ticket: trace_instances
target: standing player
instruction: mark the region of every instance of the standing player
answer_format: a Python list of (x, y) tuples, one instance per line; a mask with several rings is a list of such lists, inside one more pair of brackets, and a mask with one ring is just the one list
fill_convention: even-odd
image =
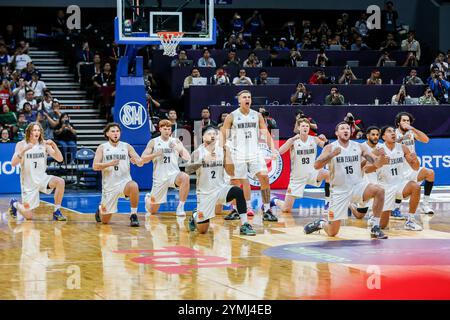
[(226, 170), (230, 176), (233, 176), (234, 167), (227, 147), (222, 148), (217, 141), (218, 136), (218, 132), (216, 128), (212, 126), (207, 126), (203, 131), (203, 144), (192, 154), (192, 161), (186, 168), (187, 173), (197, 172), (197, 210), (190, 219), (189, 224), (191, 232), (196, 229), (201, 233), (206, 233), (209, 227), (209, 221), (215, 216), (216, 206), (221, 208), (223, 204), (236, 200), (237, 209), (240, 217), (241, 223), (240, 233), (244, 235), (257, 235), (252, 227), (247, 221), (247, 209), (243, 191), (240, 187), (228, 185), (225, 181), (224, 174)]
[(381, 136), (384, 141), (379, 150), (376, 151), (380, 156), (385, 158), (384, 165), (377, 169), (373, 164), (369, 164), (365, 167), (365, 171), (371, 173), (376, 172), (379, 183), (385, 190), (385, 198), (382, 217), (380, 225), (382, 229), (387, 227), (389, 220), (390, 213), (394, 209), (396, 198), (410, 199), (409, 204), (409, 213), (404, 228), (411, 231), (421, 231), (422, 227), (415, 221), (414, 216), (420, 200), (420, 185), (415, 181), (407, 180), (404, 173), (405, 165), (405, 161), (414, 170), (418, 170), (420, 166), (417, 156), (408, 149), (405, 144), (396, 143), (396, 135), (394, 127), (387, 126), (381, 129)]
[(364, 203), (373, 198), (373, 203), (374, 225), (371, 229), (371, 238), (384, 239), (388, 237), (380, 230), (380, 220), (384, 202), (384, 191), (380, 186), (369, 183), (363, 179), (361, 166), (363, 157), (370, 163), (374, 164), (378, 169), (382, 165), (381, 161), (383, 157), (378, 157), (375, 161), (375, 157), (365, 146), (350, 140), (351, 135), (350, 130), (350, 126), (345, 122), (341, 122), (336, 127), (336, 135), (338, 140), (326, 146), (322, 153), (316, 161), (314, 167), (317, 170), (322, 169), (328, 162), (331, 179), (331, 194), (330, 205), (328, 215), (328, 223), (322, 219), (307, 224), (304, 228), (305, 233), (308, 234), (319, 230), (324, 229), (329, 236), (335, 237), (340, 230), (341, 221), (348, 218), (347, 210), (351, 202)]
[[(412, 126), (415, 119), (410, 113), (404, 112), (400, 112), (395, 119), (397, 142), (401, 143), (407, 146), (412, 153), (416, 153), (415, 146), (415, 140), (425, 143), (429, 143), (429, 138), (426, 134)], [(420, 183), (425, 179), (424, 190), (424, 194), (423, 203), (421, 207), (422, 212), (426, 214), (435, 214), (429, 203), (430, 196), (433, 188), (435, 177), (434, 170), (423, 167), (421, 167), (417, 170), (412, 169), (411, 167), (406, 164), (405, 173), (407, 180), (416, 181)], [(400, 214), (400, 206), (401, 200), (396, 201), (396, 207), (393, 214), (397, 215)]]
[(149, 141), (141, 157), (145, 164), (153, 160), (153, 184), (151, 192), (146, 195), (145, 200), (146, 211), (151, 214), (157, 213), (161, 204), (167, 202), (167, 193), (169, 188), (179, 188), (179, 196), (180, 200), (176, 211), (176, 215), (181, 217), (186, 215), (184, 207), (189, 191), (190, 183), (189, 175), (180, 171), (178, 164), (179, 157), (186, 161), (190, 161), (190, 155), (179, 139), (171, 137), (172, 129), (172, 123), (168, 120), (161, 120), (159, 123), (160, 136)]
[(325, 180), (325, 210), (327, 210), (329, 205), (330, 188), (329, 181), (330, 176), (328, 170), (322, 169), (317, 171), (314, 167), (314, 163), (317, 155), (317, 146), (323, 148), (328, 141), (324, 135), (316, 137), (308, 135), (310, 130), (310, 123), (306, 118), (302, 118), (296, 121), (295, 129), (300, 133), (286, 141), (285, 145), (281, 146), (279, 151), (281, 155), (290, 150), (291, 167), (290, 180), (286, 195), (285, 202), (275, 197), (271, 199), (271, 206), (276, 206), (284, 212), (291, 212), (295, 199), (303, 197), (305, 185), (320, 186), (323, 180)]
[(127, 143), (120, 141), (121, 133), (120, 125), (116, 123), (108, 123), (103, 131), (105, 137), (108, 141), (102, 144), (97, 148), (93, 164), (93, 169), (97, 171), (102, 171), (102, 196), (101, 203), (95, 215), (96, 221), (106, 224), (110, 221), (112, 214), (117, 212), (117, 206), (119, 198), (129, 198), (131, 207), (130, 222), (130, 227), (139, 227), (139, 222), (137, 212), (139, 197), (139, 188), (136, 182), (132, 180), (130, 172), (130, 162), (139, 166), (143, 166), (143, 162), (132, 146)]
[[(228, 115), (225, 120), (222, 129), (222, 142), (224, 146), (230, 134), (230, 143), (231, 157), (235, 167), (234, 174), (231, 178), (231, 184), (237, 186), (244, 185), (248, 180), (248, 174), (258, 179), (261, 185), (261, 192), (263, 204), (263, 220), (267, 221), (275, 222), (279, 220), (272, 212), (270, 208), (270, 186), (266, 164), (264, 158), (259, 149), (259, 139), (261, 135), (267, 143), (271, 150), (273, 159), (277, 158), (277, 151), (275, 148), (274, 142), (266, 126), (264, 119), (260, 113), (249, 108), (252, 102), (251, 92), (244, 90), (238, 93), (239, 108)], [(247, 207), (251, 207), (251, 192), (246, 192)]]
[(20, 178), (21, 182), (21, 187), (22, 201), (21, 203), (15, 199), (11, 199), (10, 203), (9, 212), (12, 218), (17, 218), (17, 212), (23, 215), (26, 219), (31, 220), (33, 216), (33, 210), (38, 207), (40, 202), (39, 195), (40, 192), (49, 194), (55, 189), (53, 220), (58, 221), (67, 221), (60, 211), (62, 199), (64, 194), (65, 184), (64, 180), (58, 177), (46, 174), (47, 164), (47, 157), (50, 156), (59, 162), (63, 162), (63, 156), (55, 143), (51, 140), (44, 140), (44, 132), (42, 126), (36, 122), (32, 122), (27, 127), (25, 131), (25, 139), (16, 144), (15, 152), (11, 161), (11, 166), (16, 166), (20, 164), (21, 168)]

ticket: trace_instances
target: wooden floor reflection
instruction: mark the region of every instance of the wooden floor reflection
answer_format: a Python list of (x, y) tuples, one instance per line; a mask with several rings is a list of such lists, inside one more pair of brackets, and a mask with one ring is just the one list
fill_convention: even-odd
[[(111, 225), (96, 224), (92, 215), (80, 214), (66, 210), (69, 221), (65, 223), (51, 222), (50, 207), (43, 202), (34, 221), (21, 222), (2, 221), (0, 228), (0, 299), (82, 299), (86, 300), (119, 299), (318, 299), (333, 298), (335, 290), (357, 290), (366, 283), (366, 266), (329, 263), (316, 263), (273, 258), (261, 253), (267, 248), (280, 245), (321, 241), (329, 239), (322, 234), (304, 235), (301, 227), (318, 213), (310, 212), (309, 217), (287, 214), (282, 214), (279, 223), (262, 223), (259, 213), (252, 220), (258, 235), (252, 238), (239, 236), (239, 222), (227, 222), (220, 216), (214, 219), (209, 233), (204, 235), (189, 232), (186, 221), (177, 221), (173, 214), (154, 215), (146, 219), (141, 215), (141, 228), (129, 228), (127, 215), (115, 215)], [(393, 221), (388, 233), (391, 238), (450, 239), (450, 217), (447, 203), (438, 203), (435, 217), (421, 216), (425, 229), (422, 233), (402, 231), (403, 223)], [(344, 239), (369, 239), (365, 221), (350, 220), (343, 229), (337, 241)], [(449, 274), (450, 266), (435, 267), (436, 272)], [(403, 268), (402, 272), (416, 272), (413, 267)]]

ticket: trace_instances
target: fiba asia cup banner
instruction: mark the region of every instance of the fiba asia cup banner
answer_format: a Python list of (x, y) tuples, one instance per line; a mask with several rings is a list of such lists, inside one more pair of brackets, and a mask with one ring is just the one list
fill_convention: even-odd
[[(450, 185), (450, 139), (446, 139), (430, 139), (430, 142), (426, 144), (422, 143), (416, 141), (416, 150), (421, 166), (435, 170), (435, 185)], [(260, 149), (262, 152), (267, 166), (269, 179), (272, 189), (287, 189), (289, 183), (290, 171), (290, 153), (289, 151), (282, 155), (278, 155), (276, 159), (272, 161), (272, 156), (269, 147), (265, 144), (260, 144)], [(258, 180), (251, 177), (248, 178), (252, 189), (259, 189), (260, 184)], [(281, 147), (287, 140), (279, 140), (279, 146)], [(320, 154), (322, 149), (318, 147), (318, 154)]]

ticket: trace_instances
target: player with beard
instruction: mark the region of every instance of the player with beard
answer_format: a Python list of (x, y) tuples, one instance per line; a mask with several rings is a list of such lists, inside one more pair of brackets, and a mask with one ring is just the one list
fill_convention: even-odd
[(377, 185), (369, 183), (363, 179), (361, 165), (364, 158), (377, 168), (381, 167), (383, 158), (374, 156), (367, 147), (351, 140), (350, 127), (346, 122), (341, 122), (336, 127), (335, 132), (338, 140), (326, 146), (321, 154), (317, 159), (314, 166), (315, 170), (319, 170), (329, 163), (331, 196), (330, 197), (330, 205), (328, 213), (328, 221), (321, 219), (308, 224), (304, 228), (305, 233), (307, 234), (324, 229), (327, 234), (332, 237), (336, 236), (339, 232), (342, 220), (348, 219), (347, 209), (352, 202), (360, 203), (364, 203), (373, 198), (373, 213), (375, 217), (374, 225), (371, 229), (371, 237), (378, 239), (387, 239), (387, 237), (380, 228), (380, 223), (381, 215), (384, 203), (384, 189)]
[[(396, 115), (395, 121), (397, 142), (401, 143), (407, 146), (412, 153), (416, 153), (415, 146), (415, 140), (425, 143), (429, 143), (429, 138), (426, 134), (412, 126), (415, 119), (410, 113), (405, 112), (401, 112)], [(435, 179), (435, 175), (434, 170), (423, 167), (421, 167), (417, 170), (415, 170), (405, 163), (405, 174), (407, 180), (415, 181), (420, 183), (425, 179), (424, 188), (424, 194), (423, 201), (421, 208), (422, 213), (427, 214), (435, 214), (429, 202)], [(401, 199), (396, 201), (396, 206), (391, 216), (398, 217), (402, 217), (400, 210)]]
[(108, 123), (103, 131), (105, 137), (108, 141), (102, 144), (97, 148), (93, 164), (93, 169), (97, 171), (102, 171), (102, 196), (101, 203), (95, 215), (96, 221), (108, 224), (113, 214), (117, 212), (117, 206), (119, 198), (123, 198), (130, 199), (131, 210), (130, 215), (130, 227), (139, 227), (139, 220), (137, 215), (137, 211), (139, 199), (139, 188), (137, 183), (132, 180), (130, 172), (130, 162), (142, 168), (143, 162), (132, 146), (127, 143), (120, 141), (121, 133), (120, 125), (116, 123)]
[(408, 149), (405, 144), (396, 143), (396, 134), (393, 126), (387, 126), (381, 129), (381, 136), (384, 142), (374, 153), (377, 154), (385, 159), (383, 166), (377, 168), (373, 164), (369, 164), (364, 168), (365, 172), (370, 173), (376, 172), (379, 184), (385, 189), (385, 198), (382, 217), (380, 225), (382, 229), (388, 227), (389, 217), (395, 205), (396, 196), (405, 199), (410, 198), (409, 203), (409, 213), (404, 228), (411, 231), (422, 231), (422, 227), (415, 221), (414, 216), (420, 200), (420, 185), (415, 181), (406, 180), (404, 172), (405, 167), (405, 162), (414, 170), (418, 170), (420, 166), (417, 156)]
[(225, 171), (231, 176), (233, 176), (234, 166), (230, 156), (230, 152), (227, 147), (221, 148), (217, 140), (218, 136), (218, 130), (212, 126), (207, 126), (203, 131), (203, 143), (198, 149), (194, 151), (191, 158), (192, 162), (187, 165), (186, 172), (189, 174), (196, 172), (197, 178), (196, 187), (197, 199), (197, 210), (190, 219), (189, 226), (191, 231), (197, 229), (199, 233), (207, 233), (210, 221), (215, 215), (221, 211), (223, 204), (230, 202), (235, 200), (241, 223), (240, 234), (245, 235), (257, 235), (252, 227), (247, 221), (247, 209), (244, 194), (241, 188), (227, 184), (224, 177)]
[(51, 140), (44, 140), (44, 132), (42, 126), (36, 122), (32, 122), (27, 127), (25, 131), (25, 138), (16, 144), (15, 151), (11, 163), (13, 167), (20, 164), (21, 170), (20, 174), (22, 202), (12, 199), (8, 210), (11, 217), (17, 219), (19, 213), (28, 220), (31, 220), (33, 216), (33, 210), (39, 206), (40, 202), (39, 193), (49, 194), (55, 189), (53, 220), (58, 221), (66, 221), (60, 210), (65, 188), (65, 183), (62, 178), (46, 174), (47, 164), (47, 157), (50, 156), (59, 162), (63, 162), (63, 156), (55, 143)]

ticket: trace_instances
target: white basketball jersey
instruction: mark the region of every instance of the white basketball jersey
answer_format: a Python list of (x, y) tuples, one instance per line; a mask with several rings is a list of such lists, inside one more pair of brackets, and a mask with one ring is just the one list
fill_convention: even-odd
[(115, 160), (119, 160), (119, 164), (116, 166), (111, 166), (102, 170), (102, 188), (103, 192), (108, 192), (115, 191), (117, 187), (121, 186), (125, 182), (131, 181), (132, 180), (130, 172), (130, 161), (128, 147), (128, 143), (123, 142), (119, 142), (116, 147), (109, 143), (111, 142), (106, 142), (101, 145), (103, 150), (103, 156), (102, 163), (110, 162)]
[(259, 113), (253, 110), (250, 110), (249, 114), (245, 115), (238, 109), (231, 113), (233, 116), (233, 124), (231, 128), (231, 150), (233, 153), (233, 158), (237, 160), (252, 160), (257, 159), (259, 152)]
[(384, 144), (381, 145), (385, 152), (386, 156), (390, 158), (389, 164), (384, 165), (376, 171), (378, 179), (381, 184), (387, 185), (398, 184), (404, 180), (404, 166), (406, 161), (402, 147), (402, 144), (396, 142), (394, 148), (395, 149), (391, 150)]
[(350, 189), (362, 181), (361, 158), (362, 151), (359, 143), (353, 141), (349, 141), (349, 145), (345, 148), (340, 145), (338, 141), (331, 143), (332, 151), (338, 147), (341, 147), (341, 153), (332, 159), (329, 166), (331, 178), (331, 187), (341, 187), (341, 189)]
[[(366, 173), (363, 172), (364, 178), (369, 182), (374, 184), (378, 183), (377, 174), (376, 172)], [(378, 144), (374, 147), (372, 147), (366, 142), (360, 144), (367, 146), (365, 147), (367, 147), (369, 151), (374, 152), (376, 148), (380, 146), (380, 144)]]
[[(223, 148), (216, 145), (215, 148), (216, 160), (211, 162), (207, 163), (203, 161), (201, 166), (196, 172), (197, 176), (197, 180), (196, 185), (197, 194), (209, 194), (224, 187), (226, 185), (225, 181), (224, 168), (224, 155)], [(203, 144), (197, 150), (200, 158), (203, 158), (209, 153)]]
[(178, 164), (179, 153), (175, 151), (171, 145), (175, 144), (177, 139), (172, 137), (165, 141), (160, 137), (154, 139), (154, 152), (162, 151), (163, 155), (154, 159), (153, 162), (153, 181), (164, 181), (168, 179), (168, 177), (179, 173), (180, 171)]
[(414, 132), (411, 130), (407, 131), (404, 135), (397, 127), (396, 132), (396, 139), (397, 141), (401, 139), (402, 139), (401, 143), (407, 146), (410, 151), (414, 153), (415, 153), (415, 139)]
[(308, 135), (307, 141), (303, 142), (301, 139), (297, 139), (292, 146), (290, 151), (291, 165), (291, 170), (290, 179), (294, 180), (307, 178), (314, 170), (314, 164), (316, 159), (317, 153), (317, 144), (314, 137)]
[(43, 144), (35, 144), (32, 148), (24, 153), (23, 160), (21, 167), (21, 179), (22, 189), (25, 191), (30, 191), (41, 184), (45, 180), (47, 176), (46, 172), (47, 166), (47, 155), (46, 146)]

